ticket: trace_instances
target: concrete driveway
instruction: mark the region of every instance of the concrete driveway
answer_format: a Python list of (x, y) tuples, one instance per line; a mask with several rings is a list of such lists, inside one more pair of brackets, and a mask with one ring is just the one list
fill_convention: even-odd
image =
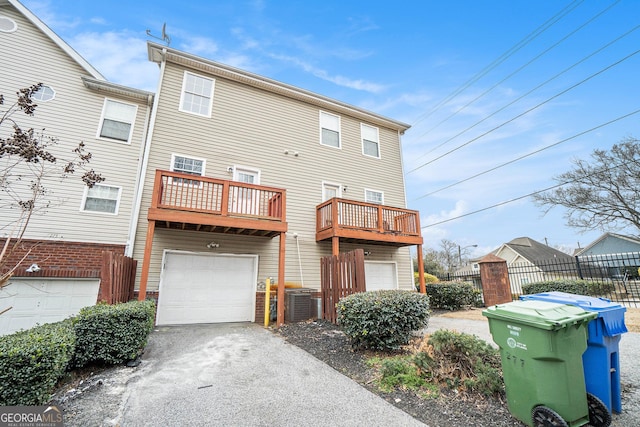
[(140, 366), (127, 382), (119, 419), (116, 423), (125, 426), (170, 425), (175, 426), (357, 426), (425, 426), (413, 418), (303, 351), (256, 324), (216, 324), (163, 327), (157, 327), (152, 333)]

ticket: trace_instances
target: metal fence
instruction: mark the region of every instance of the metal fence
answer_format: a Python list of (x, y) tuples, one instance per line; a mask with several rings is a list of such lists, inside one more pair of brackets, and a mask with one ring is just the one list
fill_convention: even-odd
[[(523, 293), (522, 286), (527, 284), (544, 281), (581, 279), (591, 282), (596, 296), (607, 298), (614, 302), (621, 303), (626, 306), (633, 307), (640, 305), (640, 252), (614, 254), (577, 256), (570, 258), (544, 260), (533, 263), (515, 263), (507, 266), (513, 299), (517, 299)], [(476, 288), (482, 289), (482, 282), (478, 268), (477, 273), (452, 274), (439, 278), (445, 280), (459, 280), (473, 283)]]

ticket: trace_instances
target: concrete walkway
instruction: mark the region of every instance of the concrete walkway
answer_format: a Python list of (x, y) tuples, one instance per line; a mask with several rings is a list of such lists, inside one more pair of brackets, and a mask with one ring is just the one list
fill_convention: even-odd
[(425, 426), (418, 421), (295, 346), (289, 344), (272, 333), (255, 324), (219, 324), (159, 327), (152, 333), (140, 367), (134, 378), (129, 381), (119, 424), (125, 426), (172, 425), (207, 426), (398, 426)]

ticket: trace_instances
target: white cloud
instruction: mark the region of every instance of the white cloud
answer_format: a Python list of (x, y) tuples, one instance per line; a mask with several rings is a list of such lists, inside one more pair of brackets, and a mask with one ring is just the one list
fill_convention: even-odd
[(158, 69), (157, 65), (149, 61), (147, 55), (146, 41), (127, 32), (114, 32), (98, 33), (94, 32), (77, 34), (74, 38), (68, 41), (80, 54), (110, 81), (120, 84), (149, 91), (155, 91), (157, 87), (158, 75)]
[(376, 83), (370, 82), (360, 79), (357, 80), (338, 75), (331, 75), (325, 70), (316, 67), (306, 62), (294, 57), (285, 55), (269, 54), (271, 58), (291, 63), (319, 78), (337, 84), (337, 85), (363, 91), (374, 93), (378, 93), (385, 90), (386, 86)]

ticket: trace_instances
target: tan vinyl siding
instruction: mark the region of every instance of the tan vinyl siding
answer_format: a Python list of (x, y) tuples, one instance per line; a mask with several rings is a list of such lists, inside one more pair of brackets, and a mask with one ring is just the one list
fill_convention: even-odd
[[(405, 201), (398, 133), (394, 130), (379, 127), (381, 160), (362, 155), (360, 120), (340, 114), (342, 150), (320, 144), (319, 107), (216, 77), (212, 117), (206, 118), (178, 111), (184, 68), (167, 63), (152, 140), (141, 211), (134, 253), (135, 258), (142, 259), (147, 228), (146, 213), (149, 207), (155, 169), (169, 169), (172, 153), (207, 159), (205, 175), (223, 179), (232, 179), (232, 174), (227, 171), (230, 166), (241, 165), (261, 169), (261, 184), (286, 189), (288, 233), (286, 259), (286, 281), (301, 282), (298, 249), (292, 233), (297, 233), (305, 287), (320, 288), (320, 257), (332, 254), (330, 242), (315, 243), (315, 206), (322, 202), (322, 182), (327, 181), (349, 186), (343, 197), (363, 201), (365, 188), (384, 192), (385, 205), (404, 207)], [(214, 234), (182, 233), (156, 229), (148, 286), (149, 291), (158, 288), (162, 248), (177, 248), (198, 251), (207, 251), (205, 244), (213, 240), (220, 243), (219, 253), (257, 253), (260, 257), (258, 278), (277, 277), (278, 238), (264, 240)], [(392, 260), (397, 262), (400, 288), (411, 289), (413, 282), (408, 248), (398, 249), (382, 246), (372, 246), (370, 259), (379, 261)], [(354, 249), (360, 246), (341, 244), (341, 252)]]
[[(122, 187), (118, 216), (79, 212), (84, 191), (80, 170), (62, 181), (50, 180), (46, 185), (51, 191), (52, 205), (44, 215), (35, 215), (32, 219), (25, 237), (36, 239), (61, 239), (65, 240), (123, 244), (127, 241), (129, 224), (131, 216), (136, 177), (147, 112), (147, 105), (138, 105), (131, 145), (96, 139), (96, 134), (99, 124), (105, 97), (135, 104), (136, 102), (107, 95), (86, 88), (80, 78), (88, 73), (52, 41), (20, 14), (10, 7), (1, 7), (0, 14), (11, 17), (18, 23), (18, 31), (11, 33), (0, 33), (0, 44), (2, 48), (3, 64), (0, 73), (0, 93), (4, 93), (7, 103), (15, 100), (14, 94), (18, 89), (41, 82), (55, 90), (55, 98), (47, 102), (39, 102), (34, 118), (19, 113), (13, 116), (22, 128), (45, 129), (44, 134), (57, 138), (59, 142), (56, 153), (62, 158), (72, 158), (72, 151), (81, 140), (86, 144), (86, 148), (93, 156), (89, 166), (106, 178), (104, 185)], [(15, 216), (3, 209), (3, 223), (11, 221)], [(0, 131), (5, 135), (10, 131), (5, 124)]]

